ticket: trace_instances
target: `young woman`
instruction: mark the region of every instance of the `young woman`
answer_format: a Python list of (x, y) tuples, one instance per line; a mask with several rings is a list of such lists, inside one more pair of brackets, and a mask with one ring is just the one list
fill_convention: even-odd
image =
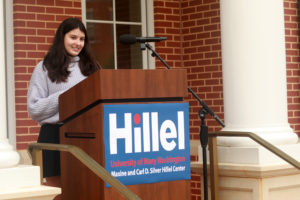
[[(89, 46), (89, 42), (87, 32), (82, 22), (76, 18), (68, 18), (62, 22), (58, 28), (52, 45), (49, 51), (46, 55), (43, 61), (39, 62), (35, 68), (31, 78), (27, 96), (27, 100), (28, 112), (31, 118), (39, 123), (41, 127), (38, 139), (38, 142), (43, 143), (59, 143), (59, 125), (60, 127), (58, 108), (58, 101), (59, 95), (84, 79), (91, 74), (100, 69), (100, 65), (93, 58), (90, 53)], [(56, 185), (59, 183), (50, 183), (53, 182), (59, 182), (60, 168), (60, 161), (59, 152), (53, 151), (43, 151), (43, 175), (48, 183), (48, 185)]]

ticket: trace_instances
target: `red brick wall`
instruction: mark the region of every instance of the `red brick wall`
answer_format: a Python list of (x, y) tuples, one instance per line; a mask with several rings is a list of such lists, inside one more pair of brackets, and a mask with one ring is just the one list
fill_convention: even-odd
[[(181, 42), (182, 38), (181, 29), (181, 18), (180, 11), (181, 5), (181, 0), (154, 0), (154, 27), (155, 36), (162, 36), (167, 37), (167, 41), (160, 42), (155, 44), (155, 49), (171, 68), (183, 67), (182, 60), (182, 53)], [(156, 68), (166, 68), (163, 63), (156, 59)]]
[[(198, 1), (192, 0), (154, 0), (155, 36), (167, 36), (168, 40), (165, 42), (156, 43), (156, 49), (161, 56), (169, 64), (171, 68), (177, 67), (186, 68), (188, 72), (189, 86), (196, 92), (198, 96), (206, 102), (220, 118), (223, 118), (222, 80), (221, 55), (220, 32), (219, 1), (215, 0)], [(191, 139), (199, 139), (199, 127), (200, 123), (198, 113), (200, 105), (191, 95), (187, 98), (190, 104), (190, 122)], [(213, 131), (221, 127), (208, 115), (207, 120), (209, 126)], [(161, 67), (165, 66), (157, 59), (156, 66)]]
[(300, 79), (299, 81), (300, 75), (300, 68), (299, 63), (300, 59), (299, 54), (299, 11), (297, 10), (299, 7), (297, 0), (284, 0), (285, 16), (285, 22), (286, 44), (286, 50), (287, 72), (287, 83), (288, 105), (288, 120), (291, 126), (296, 133), (300, 136)]
[[(182, 7), (182, 34), (183, 39), (182, 43), (183, 51), (183, 64), (188, 72), (188, 85), (222, 120), (223, 118), (223, 101), (222, 78), (221, 55), (220, 25), (219, 4), (219, 0), (207, 0), (203, 1), (183, 0), (181, 5)], [(198, 114), (199, 110), (202, 106), (200, 104), (193, 96), (189, 95), (190, 111), (190, 131), (191, 139), (199, 140), (200, 124), (201, 122)], [(191, 189), (191, 196), (192, 200), (201, 199), (201, 176), (192, 172)], [(206, 121), (210, 131), (219, 130), (221, 127), (207, 114)], [(198, 159), (196, 156), (192, 155), (190, 160), (194, 161)]]
[[(191, 0), (154, 0), (155, 36), (167, 36), (168, 40), (165, 42), (156, 43), (156, 49), (172, 68), (178, 67), (187, 69), (188, 75), (188, 84), (191, 89), (222, 119), (223, 119), (222, 73), (221, 58), (220, 24), (219, 5), (219, 0), (207, 0), (203, 1)], [(198, 115), (198, 111), (202, 107), (196, 99), (190, 95), (187, 99), (190, 105), (190, 138), (199, 140), (200, 124), (201, 122)], [(201, 199), (201, 189), (200, 176), (192, 172), (191, 189), (191, 199)], [(207, 123), (211, 131), (219, 130), (221, 127), (209, 116), (207, 116)], [(158, 59), (155, 66), (164, 67)], [(196, 156), (192, 154), (191, 159), (193, 161), (197, 160)]]
[(56, 29), (62, 20), (68, 17), (81, 17), (81, 1), (79, 0), (14, 0), (13, 6), (14, 18), (14, 26), (15, 70), (15, 84), (16, 106), (16, 117), (17, 149), (23, 149), (27, 148), (27, 144), (37, 140), (39, 128), (36, 122), (32, 121), (28, 115), (26, 101), (27, 89), (32, 72), (35, 66), (44, 56), (51, 44)]

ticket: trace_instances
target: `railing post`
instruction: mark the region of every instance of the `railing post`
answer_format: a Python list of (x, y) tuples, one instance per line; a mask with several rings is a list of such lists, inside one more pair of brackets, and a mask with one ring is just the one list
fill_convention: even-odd
[(211, 196), (211, 200), (219, 200), (219, 192), (218, 170), (218, 162), (217, 143), (217, 137), (215, 136), (210, 136), (209, 139), (209, 143), (208, 148), (209, 148), (210, 166), (210, 174)]
[(33, 148), (32, 151), (31, 156), (32, 154), (32, 164), (40, 167), (40, 178), (42, 184), (43, 182), (43, 165), (42, 150), (37, 149)]
[(141, 200), (137, 195), (130, 190), (117, 179), (107, 172), (105, 168), (104, 168), (96, 161), (87, 154), (81, 149), (78, 147), (71, 145), (58, 144), (40, 143), (31, 143), (28, 147), (28, 152), (30, 153), (32, 160), (32, 164), (34, 165), (38, 165), (40, 166), (41, 178), (41, 183), (43, 179), (42, 150), (62, 151), (70, 153), (92, 171), (100, 178), (105, 182), (106, 182), (119, 192), (122, 195), (127, 199), (134, 200)]

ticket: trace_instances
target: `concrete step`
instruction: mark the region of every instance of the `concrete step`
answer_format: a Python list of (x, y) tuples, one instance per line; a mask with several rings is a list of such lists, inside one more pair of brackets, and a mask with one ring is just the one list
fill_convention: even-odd
[(40, 169), (38, 166), (26, 165), (19, 165), (14, 167), (0, 169), (0, 200), (52, 200), (56, 196), (61, 193), (61, 188), (40, 185)]
[(0, 200), (50, 200), (54, 199), (54, 197), (61, 193), (61, 188), (45, 186), (39, 185), (41, 186), (36, 186), (20, 188), (16, 189), (1, 189), (0, 192)]

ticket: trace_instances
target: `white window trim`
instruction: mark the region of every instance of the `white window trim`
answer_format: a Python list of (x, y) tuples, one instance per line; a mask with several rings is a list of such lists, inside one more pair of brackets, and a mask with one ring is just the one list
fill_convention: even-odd
[[(147, 10), (144, 12), (148, 13), (146, 14), (147, 18), (147, 31), (149, 33), (144, 35), (146, 36), (154, 36), (154, 13), (153, 4), (153, 0), (146, 0), (147, 6)], [(149, 67), (149, 69), (155, 69), (155, 58), (154, 58), (151, 56), (152, 52), (147, 50), (146, 52), (148, 53), (148, 58), (147, 63), (143, 66), (148, 65)], [(152, 43), (151, 45), (155, 50), (155, 43)], [(142, 59), (145, 60), (147, 59)]]
[(6, 82), (6, 86), (7, 108), (7, 128), (9, 143), (14, 146), (15, 149), (16, 147), (16, 122), (15, 99), (15, 95), (14, 62), (14, 49), (13, 20), (13, 1), (9, 0), (5, 0), (4, 3), (5, 9), (4, 18), (5, 16), (4, 22), (5, 20), (5, 49), (6, 55), (5, 53)]
[[(128, 24), (137, 25), (147, 24), (146, 28), (142, 28), (142, 36), (154, 36), (154, 20), (153, 13), (154, 15), (153, 4), (153, 0), (141, 0), (141, 13), (147, 13), (144, 15), (142, 15), (141, 23), (133, 23), (135, 22), (129, 23), (125, 23), (124, 24)], [(86, 0), (82, 0), (81, 4), (82, 6), (82, 20), (86, 27), (87, 22), (99, 22), (104, 23), (113, 24), (114, 28), (113, 29), (114, 31), (113, 36), (116, 41), (117, 41), (116, 34), (116, 25), (119, 24), (123, 24), (122, 22), (120, 22), (112, 23), (111, 21), (99, 20), (87, 20), (86, 17)], [(146, 50), (142, 52), (143, 64), (143, 68), (146, 69), (155, 69), (155, 58), (152, 57), (150, 51)], [(114, 57), (115, 68), (117, 65), (117, 59), (118, 58)], [(114, 53), (116, 56), (116, 43), (114, 43)], [(113, 1), (113, 11), (115, 11), (115, 7), (114, 2), (116, 1)], [(155, 43), (151, 44), (153, 48), (155, 48), (154, 44)], [(115, 22), (115, 19), (113, 19), (113, 22)], [(115, 14), (112, 15), (115, 17)]]

